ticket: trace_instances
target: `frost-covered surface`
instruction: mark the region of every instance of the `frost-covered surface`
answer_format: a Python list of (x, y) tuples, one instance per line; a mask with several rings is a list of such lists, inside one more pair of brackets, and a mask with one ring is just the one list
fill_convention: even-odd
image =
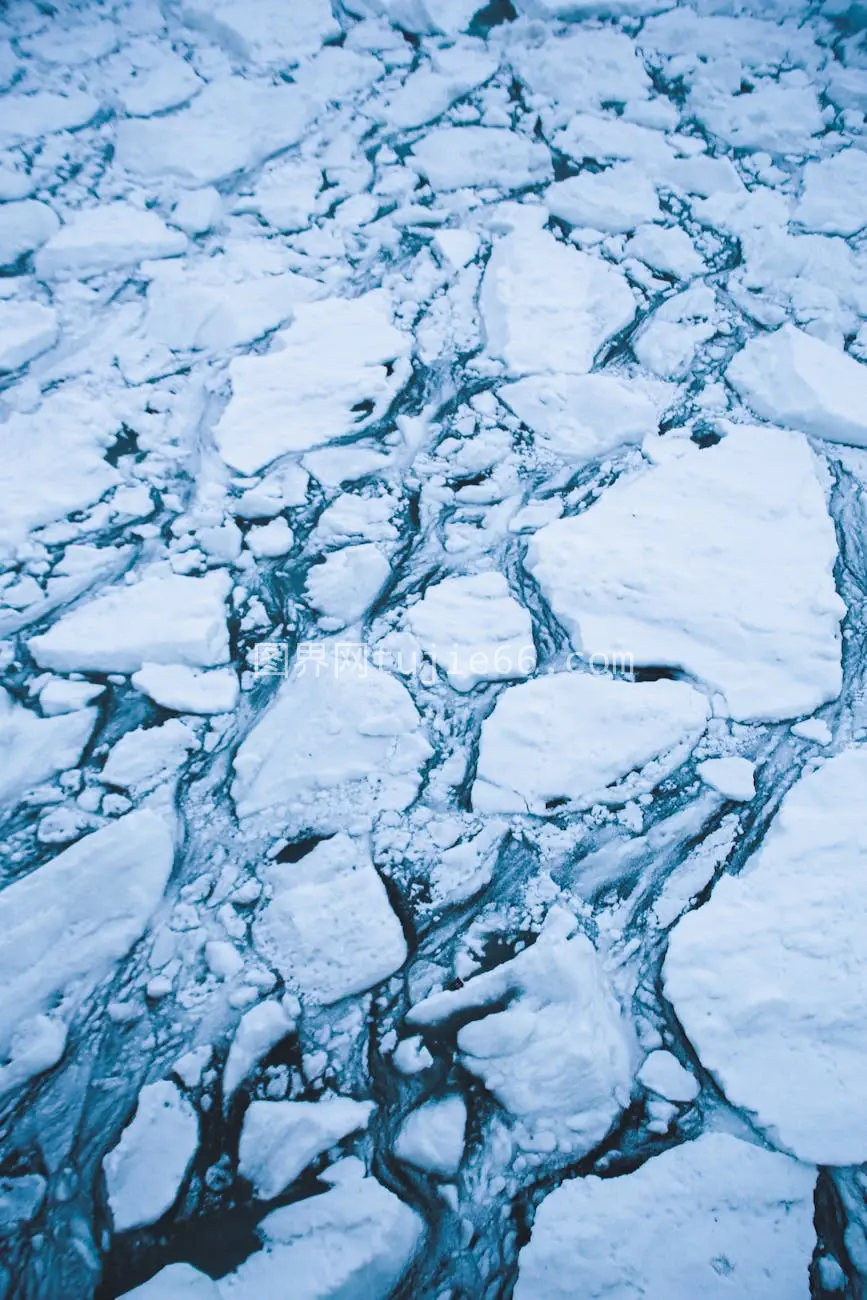
[(164, 0), (8, 0), (0, 25), (0, 1300), (180, 1300), (407, 1300), (590, 1297), (861, 1300), (867, 1274), (865, 879), (867, 492), (867, 15), (842, 0)]

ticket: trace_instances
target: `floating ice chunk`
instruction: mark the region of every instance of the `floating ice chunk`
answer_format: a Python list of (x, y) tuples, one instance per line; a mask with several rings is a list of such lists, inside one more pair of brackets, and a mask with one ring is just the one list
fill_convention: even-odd
[(825, 721), (817, 718), (809, 718), (794, 724), (791, 728), (791, 733), (800, 738), (810, 740), (824, 746), (830, 744), (833, 738), (832, 730)]
[(287, 1277), (292, 1279), (292, 1300), (349, 1300), (349, 1296), (367, 1300), (387, 1300), (410, 1264), (424, 1235), (423, 1219), (373, 1178), (350, 1178), (328, 1191), (271, 1212), (257, 1227), (264, 1241), (264, 1250), (254, 1253), (233, 1273), (219, 1280), (220, 1300), (258, 1300), (285, 1290)]
[(271, 706), (237, 751), (232, 792), (241, 818), (265, 814), (269, 822), (278, 809), (289, 824), (327, 835), (345, 825), (351, 810), (365, 818), (378, 809), (404, 809), (417, 794), (421, 767), (433, 752), (420, 729), (420, 719), (408, 691), (394, 677), (352, 655), (342, 658), (330, 643), (307, 644)]
[(652, 90), (652, 83), (634, 42), (625, 34), (611, 27), (594, 28), (582, 27), (565, 35), (550, 33), (542, 43), (516, 43), (510, 54), (510, 60), (518, 78), (533, 94), (543, 96), (566, 109), (577, 111), (599, 109), (603, 103), (620, 103), (648, 98)]
[(101, 780), (107, 784), (124, 788), (136, 794), (143, 793), (171, 777), (185, 762), (190, 752), (199, 748), (199, 742), (194, 733), (178, 719), (171, 719), (157, 727), (135, 729), (124, 734), (112, 748), (101, 772)]
[(190, 63), (164, 44), (139, 38), (125, 47), (107, 67), (113, 90), (123, 110), (132, 117), (147, 117), (185, 103), (203, 89), (205, 83), (199, 78)]
[(338, 496), (323, 512), (318, 521), (313, 536), (316, 542), (327, 545), (333, 545), (361, 538), (377, 541), (397, 541), (399, 535), (397, 527), (392, 521), (398, 503), (389, 494), (365, 495), (354, 493), (345, 493)]
[(642, 17), (663, 12), (675, 4), (677, 0), (519, 0), (518, 7), (521, 12), (531, 17), (567, 21), (580, 21), (586, 18)]
[(441, 255), (454, 267), (460, 269), (467, 265), (477, 254), (479, 247), (479, 237), (474, 232), (453, 228), (449, 228), (438, 231), (434, 236), (433, 243)]
[(263, 174), (251, 196), (240, 201), (235, 209), (259, 213), (269, 225), (282, 232), (293, 232), (307, 228), (316, 209), (318, 196), (323, 184), (322, 165), (311, 161), (293, 158), (285, 161), (281, 159)]
[(430, 131), (414, 144), (408, 163), (429, 181), (434, 190), (453, 190), (471, 186), (488, 186), (511, 190), (543, 183), (552, 177), (550, 153), (546, 145), (537, 140), (504, 128), (476, 126), (460, 127), (443, 127)]
[(786, 323), (778, 331), (760, 334), (750, 340), (731, 362), (725, 377), (755, 412), (765, 418), (831, 441), (867, 447), (867, 367), (835, 347)]
[(623, 162), (599, 172), (585, 171), (549, 186), (543, 197), (546, 206), (552, 215), (570, 224), (610, 233), (631, 231), (644, 223), (662, 219), (662, 214), (654, 187), (643, 170), (633, 163)]
[(538, 1208), (530, 1242), (521, 1252), (515, 1300), (566, 1300), (578, 1294), (585, 1300), (605, 1300), (626, 1286), (635, 1300), (660, 1300), (699, 1295), (708, 1300), (726, 1300), (735, 1295), (757, 1300), (809, 1300), (809, 1267), (815, 1243), (813, 1223), (814, 1170), (723, 1133), (710, 1133), (651, 1158), (634, 1173), (611, 1178), (570, 1178), (549, 1194)]
[(12, 94), (5, 96), (3, 119), (0, 129), (0, 148), (5, 149), (35, 138), (85, 125), (96, 115), (100, 107), (99, 100), (84, 92), (73, 90), (66, 94), (47, 92)]
[(224, 1070), (222, 1085), (224, 1110), (228, 1106), (237, 1089), (259, 1063), (278, 1043), (295, 1030), (296, 1019), (288, 997), (281, 1001), (271, 1000), (258, 1004), (242, 1016), (231, 1043)]
[(73, 215), (72, 220), (49, 238), (36, 255), (35, 261), (36, 273), (42, 279), (84, 278), (133, 265), (143, 260), (177, 256), (185, 252), (188, 245), (184, 234), (167, 226), (154, 211), (138, 209), (122, 200), (109, 204), (83, 209)]
[(326, 619), (331, 630), (355, 623), (365, 615), (391, 576), (390, 564), (377, 545), (371, 543), (349, 546), (327, 554), (322, 563), (311, 565), (306, 582), (306, 594), (312, 608)]
[(147, 337), (176, 351), (201, 350), (224, 350), (252, 342), (286, 322), (292, 315), (295, 304), (322, 295), (323, 287), (315, 280), (291, 273), (244, 276), (229, 258), (213, 257), (202, 263), (170, 262), (152, 269), (144, 328)]
[(805, 165), (803, 192), (792, 218), (794, 224), (806, 230), (827, 234), (852, 236), (867, 226), (867, 153), (853, 146), (819, 162), (809, 162)]
[(447, 49), (432, 52), (432, 64), (419, 67), (389, 96), (381, 108), (372, 110), (391, 127), (399, 129), (410, 129), (431, 121), (446, 112), (453, 102), (490, 78), (497, 69), (497, 60), (484, 52), (455, 46)]
[[(565, 804), (578, 808), (624, 798), (616, 784), (633, 773), (627, 784), (628, 797), (649, 789), (684, 760), (705, 728), (709, 709), (704, 697), (684, 683), (665, 681), (639, 683), (578, 672), (563, 672), (540, 677), (506, 690), (498, 699), (493, 711), (483, 724), (476, 779), (471, 793), (475, 810), (528, 813), (543, 816)], [(640, 773), (650, 763), (649, 773)]]
[(582, 515), (558, 520), (533, 535), (525, 562), (585, 658), (628, 652), (636, 666), (665, 665), (686, 670), (724, 694), (732, 717), (781, 719), (809, 712), (838, 695), (841, 679), (839, 623), (845, 609), (832, 581), (838, 546), (812, 452), (804, 436), (775, 428), (732, 425), (720, 444), (702, 450), (683, 443), (683, 454), (616, 485)]
[(281, 454), (309, 449), (363, 428), (365, 424), (381, 416), (404, 380), (406, 369), (402, 362), (410, 348), (410, 336), (392, 326), (388, 295), (376, 289), (354, 300), (338, 299), (297, 305), (293, 324), (275, 340), (275, 347), (268, 355), (236, 358), (230, 367), (233, 395), (214, 433), (219, 449), (226, 462), (245, 473), (253, 473)]
[(678, 226), (666, 227), (647, 225), (639, 228), (626, 244), (625, 255), (639, 259), (656, 271), (685, 280), (701, 274), (704, 270), (704, 262), (696, 250), (687, 232)]
[(633, 351), (639, 363), (659, 377), (674, 380), (684, 378), (691, 368), (697, 347), (715, 334), (715, 327), (709, 323), (683, 323), (666, 320), (658, 311), (635, 338), (632, 345)]
[(45, 633), (30, 639), (28, 647), (39, 666), (61, 672), (88, 671), (131, 673), (139, 671), (145, 663), (182, 664), (192, 667), (210, 668), (225, 663), (230, 656), (224, 603), (231, 583), (225, 571), (213, 571), (199, 579), (151, 569), (136, 582), (111, 588), (65, 615)]
[(310, 106), (298, 87), (290, 84), (267, 84), (232, 76), (211, 82), (187, 108), (180, 109), (171, 117), (170, 130), (163, 118), (119, 121), (116, 136), (116, 161), (120, 167), (141, 178), (157, 180), (168, 174), (192, 188), (210, 184), (253, 167), (301, 140), (309, 120)]
[(575, 918), (560, 910), (551, 914), (536, 943), (502, 965), (468, 980), (460, 989), (433, 994), (412, 1008), (407, 1017), (411, 1025), (434, 1025), (454, 1015), (478, 1009), (481, 1015), (458, 1030), (457, 1041), (464, 1067), (478, 1076), (510, 1114), (522, 1121), (532, 1142), (548, 1134), (564, 1150), (576, 1157), (591, 1150), (604, 1137), (630, 1098), (634, 1050), (628, 1027), (611, 992), (599, 958), (589, 938), (575, 931)]
[(0, 301), (0, 373), (17, 370), (42, 353), (53, 347), (58, 337), (57, 313), (54, 309), (32, 301), (14, 301)]
[(504, 361), (512, 376), (543, 372), (587, 373), (601, 347), (634, 319), (635, 301), (625, 278), (605, 261), (561, 243), (545, 230), (508, 235), (495, 245), (484, 274), (480, 300), (489, 352)]
[(80, 65), (103, 57), (117, 48), (120, 30), (114, 22), (101, 20), (89, 15), (87, 21), (55, 21), (41, 31), (23, 37), (20, 42), (23, 52), (41, 61), (66, 67)]
[(452, 1178), (457, 1172), (463, 1155), (467, 1117), (466, 1104), (462, 1096), (455, 1095), (428, 1103), (411, 1112), (401, 1127), (394, 1144), (394, 1155), (415, 1167), (444, 1178)]
[(250, 529), (245, 538), (245, 542), (250, 552), (258, 558), (274, 558), (286, 555), (294, 546), (294, 534), (285, 518), (278, 517), (266, 524)]
[(304, 0), (304, 5), (287, 7), (281, 0), (184, 0), (181, 13), (187, 23), (204, 31), (221, 43), (229, 53), (260, 66), (279, 68), (292, 67), (321, 48), (324, 42), (340, 35), (341, 29), (334, 17), (329, 0)]
[(860, 1164), (867, 1156), (867, 1132), (863, 1120), (867, 967), (862, 936), (867, 914), (867, 838), (862, 808), (867, 768), (867, 750), (845, 751), (801, 778), (786, 795), (764, 841), (740, 876), (722, 876), (707, 903), (681, 920), (672, 934), (664, 968), (665, 990), (705, 1067), (715, 1074), (731, 1103), (750, 1110), (772, 1141), (805, 1161), (834, 1165)]
[[(0, 894), (0, 963), (6, 992), (0, 1006), (0, 1059), (7, 1057), (16, 1034), (23, 1035), (22, 1050), (26, 1047), (26, 1029), (48, 1009), (62, 1022), (67, 1021), (77, 1007), (140, 939), (162, 895), (172, 866), (174, 848), (169, 828), (161, 818), (149, 811), (134, 812), (87, 836), (38, 869), (8, 885)], [(0, 1073), (0, 1092), (25, 1081), (31, 1072), (17, 1070), (14, 1058)]]
[(776, 155), (799, 154), (811, 151), (814, 147), (814, 137), (823, 132), (825, 126), (815, 87), (810, 85), (798, 86), (784, 85), (771, 81), (757, 85), (750, 93), (728, 94), (710, 83), (699, 81), (690, 94), (688, 105), (693, 115), (701, 121), (706, 130), (733, 149), (760, 150)]
[(273, 891), (269, 902), (254, 926), (254, 939), (260, 954), (276, 966), (283, 978), (296, 984), (305, 1000), (327, 1005), (361, 992), (384, 980), (403, 964), (407, 950), (402, 928), (390, 905), (386, 890), (365, 848), (342, 833), (319, 844), (298, 863), (276, 863), (267, 870), (267, 879)]
[(632, 384), (616, 377), (602, 374), (579, 375), (552, 374), (528, 377), (500, 388), (497, 395), (534, 433), (536, 445), (545, 451), (579, 461), (595, 459), (607, 454), (622, 445), (639, 443), (658, 428), (658, 414), (654, 403)]
[(676, 161), (673, 147), (660, 131), (617, 117), (601, 116), (595, 113), (576, 113), (564, 128), (556, 133), (553, 142), (555, 148), (580, 163), (590, 159), (595, 162), (616, 161), (630, 161), (638, 163), (643, 171), (653, 179), (666, 179), (668, 171)]
[(655, 1050), (648, 1055), (637, 1075), (638, 1080), (649, 1090), (671, 1101), (684, 1103), (694, 1100), (700, 1090), (698, 1082), (692, 1074), (684, 1068), (673, 1054), (664, 1050)]
[(39, 691), (39, 702), (44, 716), (48, 717), (69, 714), (85, 708), (105, 692), (105, 686), (85, 681), (74, 681), (55, 678), (48, 681)]
[(119, 1233), (155, 1223), (172, 1207), (198, 1148), (199, 1126), (196, 1111), (175, 1084), (168, 1080), (143, 1086), (139, 1094), (135, 1115), (121, 1135), (120, 1140), (102, 1160), (108, 1200), (115, 1233)]
[(216, 1283), (206, 1274), (185, 1263), (176, 1263), (168, 1265), (142, 1285), (122, 1294), (121, 1300), (220, 1300), (220, 1293)]
[(31, 199), (24, 199), (17, 202), (6, 203), (0, 206), (0, 267), (15, 263), (19, 258), (44, 244), (60, 227), (60, 222), (53, 210), (46, 203)]
[(750, 760), (735, 756), (729, 756), (706, 760), (698, 764), (697, 771), (702, 780), (725, 797), (737, 801), (749, 801), (755, 796), (754, 765)]
[(412, 1075), (424, 1071), (433, 1064), (433, 1057), (425, 1046), (420, 1035), (400, 1040), (393, 1054), (392, 1060), (396, 1069), (403, 1074)]
[(76, 766), (96, 722), (96, 710), (82, 709), (64, 716), (43, 718), (15, 702), (5, 689), (0, 688), (0, 751), (4, 756), (0, 774), (0, 805), (17, 800), (28, 788), (38, 786), (64, 769)]
[(374, 1108), (373, 1103), (356, 1101), (343, 1097), (327, 1094), (313, 1102), (273, 1101), (253, 1101), (245, 1113), (240, 1137), (238, 1172), (253, 1185), (256, 1197), (261, 1200), (270, 1200), (281, 1194), (313, 1160), (345, 1137), (366, 1127)]
[[(121, 480), (117, 472), (103, 457), (116, 432), (117, 422), (108, 402), (92, 401), (75, 392), (62, 389), (48, 396), (34, 413), (13, 413), (2, 426), (3, 454), (0, 460), (0, 493), (4, 504), (0, 517), (0, 549), (11, 550), (25, 538), (29, 529), (50, 523), (72, 511), (86, 508)], [(57, 454), (58, 430), (63, 429), (63, 456)]]
[(183, 193), (173, 208), (171, 222), (192, 237), (199, 236), (214, 228), (219, 221), (223, 210), (222, 195), (212, 186), (207, 186), (202, 189)]
[(529, 612), (510, 594), (507, 580), (498, 571), (473, 575), (447, 578), (427, 589), (422, 600), (407, 611), (406, 621), (427, 655), (446, 672), (451, 686), (460, 691), (469, 691), (481, 681), (507, 680), (526, 677), (535, 670), (536, 654)]
[(145, 661), (140, 670), (132, 676), (132, 685), (162, 707), (181, 713), (210, 714), (230, 712), (237, 703), (239, 690), (237, 676), (230, 668), (201, 672), (182, 664), (163, 664)]
[(308, 453), (302, 460), (303, 467), (318, 481), (327, 487), (337, 487), (378, 473), (388, 468), (392, 459), (382, 452), (353, 443), (324, 448)]

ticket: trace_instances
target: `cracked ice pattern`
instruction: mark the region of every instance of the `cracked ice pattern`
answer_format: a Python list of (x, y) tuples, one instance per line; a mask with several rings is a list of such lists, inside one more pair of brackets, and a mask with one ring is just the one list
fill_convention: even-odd
[(178, 1300), (584, 1297), (861, 1300), (867, 1272), (865, 1073), (867, 1049), (864, 612), (867, 574), (867, 43), (864, 5), (841, 0), (383, 0), (11, 0), (0, 12), (0, 1203), (0, 1300)]

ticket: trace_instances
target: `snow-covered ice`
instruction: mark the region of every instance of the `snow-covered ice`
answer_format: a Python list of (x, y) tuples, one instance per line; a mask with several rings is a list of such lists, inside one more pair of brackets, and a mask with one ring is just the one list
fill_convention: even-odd
[(665, 990), (702, 1060), (734, 1103), (749, 1109), (774, 1142), (803, 1160), (825, 1164), (855, 1165), (865, 1158), (867, 1139), (860, 1104), (864, 1038), (865, 968), (859, 936), (864, 916), (864, 860), (867, 849), (859, 797), (867, 772), (867, 752), (850, 748), (802, 778), (786, 796), (769, 833), (741, 876), (722, 878), (707, 904), (683, 918), (673, 932), (665, 965)]
[(747, 1143), (725, 1133), (710, 1133), (652, 1157), (631, 1175), (601, 1179), (594, 1176), (567, 1180), (547, 1196), (538, 1209), (530, 1242), (521, 1252), (516, 1297), (520, 1300), (547, 1300), (579, 1294), (597, 1300), (628, 1287), (628, 1293), (646, 1300), (701, 1295), (716, 1300), (736, 1294), (756, 1300), (806, 1300), (811, 1295), (808, 1275), (814, 1240), (812, 1225), (815, 1171), (788, 1158)]
[(472, 796), (476, 810), (527, 813), (543, 816), (566, 805), (580, 807), (633, 796), (652, 787), (687, 756), (704, 730), (709, 711), (705, 697), (685, 683), (664, 681), (640, 683), (577, 671), (548, 674), (506, 689), (483, 725), (477, 770)]
[(855, 0), (76, 0), (71, 6), (7, 0), (0, 14), (0, 1074), (0, 1300), (136, 1295), (143, 1300), (330, 1300), (573, 1295), (659, 1300), (860, 1296), (867, 1278), (860, 876), (867, 700), (863, 659), (867, 407), (867, 26)]
[(341, 833), (320, 843), (298, 863), (273, 864), (265, 875), (272, 894), (254, 928), (255, 945), (263, 957), (277, 967), (284, 979), (295, 984), (305, 1001), (329, 1004), (362, 991), (382, 981), (402, 965), (408, 952), (402, 928), (390, 905), (386, 891), (363, 846)]
[(647, 472), (620, 482), (585, 513), (549, 524), (531, 539), (526, 564), (571, 634), (576, 650), (592, 664), (594, 656), (631, 655), (634, 665), (664, 665), (685, 670), (723, 695), (733, 717), (782, 719), (807, 712), (836, 697), (841, 685), (840, 621), (845, 609), (832, 580), (838, 548), (814, 454), (802, 435), (774, 428), (731, 426), (722, 441), (703, 450), (688, 442)]
[(103, 1161), (107, 1197), (115, 1232), (123, 1232), (156, 1222), (173, 1204), (198, 1148), (199, 1130), (197, 1114), (178, 1087), (169, 1080), (148, 1084), (140, 1091), (134, 1116)]

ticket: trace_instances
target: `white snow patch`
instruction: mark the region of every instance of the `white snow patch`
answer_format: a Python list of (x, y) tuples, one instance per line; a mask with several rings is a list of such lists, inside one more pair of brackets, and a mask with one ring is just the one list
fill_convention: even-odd
[(637, 1074), (638, 1079), (646, 1088), (671, 1101), (684, 1103), (694, 1100), (700, 1090), (698, 1082), (692, 1074), (684, 1068), (673, 1054), (664, 1050), (655, 1050), (648, 1055)]

